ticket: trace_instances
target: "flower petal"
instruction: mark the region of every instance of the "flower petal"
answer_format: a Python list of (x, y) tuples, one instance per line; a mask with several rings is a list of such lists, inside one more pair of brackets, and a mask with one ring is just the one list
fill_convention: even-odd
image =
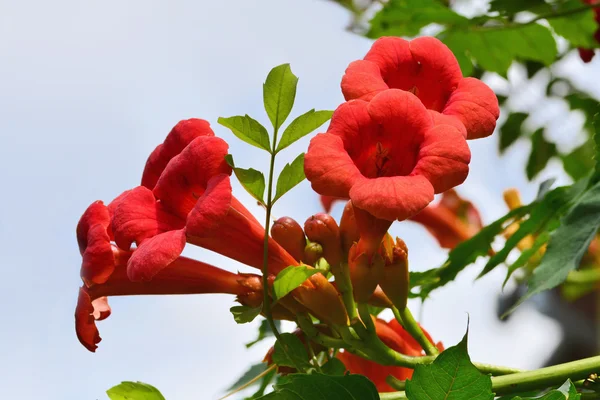
[(182, 229), (185, 225), (185, 221), (177, 216), (166, 211), (161, 203), (157, 202), (151, 190), (143, 186), (140, 186), (133, 189), (122, 199), (114, 210), (112, 226), (117, 246), (125, 250), (129, 250), (133, 241), (139, 245), (145, 240), (161, 233), (171, 230)]
[(213, 176), (224, 173), (229, 175), (232, 171), (230, 166), (226, 163), (225, 158), (228, 152), (228, 146), (226, 142), (217, 137), (202, 136), (195, 139), (178, 155), (172, 158), (161, 175), (153, 191), (156, 198), (161, 200), (166, 209), (184, 219), (194, 207), (198, 198), (202, 195), (208, 182)]
[(95, 323), (94, 315), (94, 308), (90, 297), (83, 287), (79, 289), (78, 299), (75, 314), (75, 321), (76, 333), (80, 343), (90, 351), (94, 353), (98, 346), (97, 345), (101, 340), (98, 330)]
[(377, 218), (393, 221), (397, 219), (402, 220), (406, 219), (417, 213), (427, 206), (433, 199), (434, 195), (434, 191), (430, 182), (423, 176), (416, 175), (412, 176), (383, 177), (372, 179), (362, 179), (353, 186), (350, 192), (350, 198), (355, 206), (368, 212)]
[(388, 86), (383, 79), (378, 65), (370, 61), (362, 60), (351, 62), (346, 70), (341, 83), (341, 87), (345, 100), (359, 99), (368, 101), (380, 91), (388, 89)]
[(436, 193), (440, 193), (460, 184), (466, 179), (469, 170), (468, 166), (471, 157), (469, 148), (461, 132), (449, 125), (439, 125), (428, 131), (426, 135), (419, 151), (418, 161), (411, 175), (422, 175), (430, 181), (434, 188)]
[(193, 119), (183, 120), (173, 127), (163, 143), (157, 147), (150, 155), (147, 161), (142, 177), (141, 184), (149, 189), (153, 189), (162, 173), (170, 160), (182, 151), (191, 141), (200, 136), (214, 136), (214, 133), (210, 127), (210, 124), (206, 121), (201, 119), (191, 118)]
[(163, 233), (146, 240), (133, 253), (128, 262), (127, 269), (127, 274), (130, 280), (135, 281), (147, 281), (174, 261), (179, 257), (185, 246), (186, 241), (185, 230), (174, 230)]
[(114, 270), (115, 264), (112, 247), (109, 236), (105, 227), (100, 224), (95, 224), (88, 230), (87, 239), (87, 246), (82, 256), (81, 277), (87, 285), (104, 283), (110, 276)]
[(99, 224), (107, 228), (110, 224), (110, 217), (108, 209), (102, 201), (98, 200), (91, 204), (85, 211), (79, 221), (76, 230), (76, 234), (80, 252), (83, 255), (88, 245), (88, 230), (94, 225)]
[(464, 78), (460, 82), (457, 88), (450, 97), (445, 108), (442, 113), (446, 115), (454, 116), (460, 120), (466, 128), (467, 132), (467, 139), (476, 139), (486, 137), (492, 134), (495, 128), (496, 122), (499, 116), (499, 107), (497, 98), (493, 91), (484, 83), (474, 78)]
[(344, 147), (343, 141), (339, 136), (329, 133), (325, 133), (316, 135), (311, 141), (304, 162), (305, 175), (310, 182), (313, 189), (318, 193), (325, 195), (339, 197), (348, 197), (351, 188), (355, 181), (361, 177), (360, 172)]

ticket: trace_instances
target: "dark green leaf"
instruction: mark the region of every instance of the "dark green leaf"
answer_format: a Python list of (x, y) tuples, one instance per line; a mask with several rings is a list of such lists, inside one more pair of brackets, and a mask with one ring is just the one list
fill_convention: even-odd
[(518, 269), (524, 266), (528, 263), (530, 259), (536, 255), (539, 249), (543, 247), (548, 241), (550, 237), (550, 232), (544, 232), (538, 236), (531, 247), (521, 252), (517, 260), (509, 266), (506, 277), (503, 283), (503, 289), (506, 284), (513, 273)]
[(347, 369), (343, 362), (337, 358), (332, 358), (324, 364), (321, 368), (322, 372), (327, 375), (335, 375), (340, 376), (344, 375)]
[(305, 179), (304, 166), (304, 153), (302, 153), (290, 164), (286, 164), (283, 169), (278, 178), (276, 186), (276, 194), (273, 200), (275, 202), (286, 193)]
[(525, 62), (525, 66), (527, 71), (527, 75), (530, 80), (534, 75), (545, 67), (543, 63), (529, 60)]
[(570, 271), (574, 270), (578, 267), (582, 257), (587, 250), (600, 224), (600, 184), (596, 184), (583, 194), (562, 220), (560, 225), (551, 235), (547, 249), (541, 262), (528, 282), (528, 291), (507, 314), (511, 312), (524, 301), (537, 293), (554, 288), (563, 282)]
[[(594, 158), (595, 162), (594, 174), (593, 175), (591, 181), (592, 184), (600, 181), (600, 112), (599, 112), (595, 114), (593, 121), (594, 131), (593, 136), (595, 152)], [(599, 111), (600, 111), (600, 107), (598, 107)]]
[(565, 155), (561, 155), (561, 158), (565, 172), (575, 180), (578, 180), (588, 175), (593, 168), (595, 164), (593, 159), (595, 154), (593, 141), (589, 139), (586, 143), (575, 149), (570, 153)]
[(516, 141), (524, 133), (522, 130), (522, 125), (525, 120), (528, 116), (528, 114), (519, 112), (510, 113), (505, 123), (501, 126), (500, 130), (499, 149), (501, 153)]
[(263, 97), (265, 109), (273, 126), (276, 130), (282, 125), (290, 113), (294, 103), (298, 79), (292, 72), (289, 64), (282, 64), (272, 69), (269, 73), (263, 86)]
[(227, 118), (222, 117), (218, 118), (218, 123), (230, 129), (235, 136), (247, 143), (270, 152), (270, 140), (266, 128), (257, 121), (247, 115), (243, 116), (235, 116)]
[(312, 132), (330, 119), (334, 111), (316, 111), (313, 109), (301, 115), (292, 121), (288, 127), (287, 127), (282, 135), (276, 150), (279, 151), (287, 147), (301, 138)]
[(577, 393), (577, 389), (570, 380), (568, 380), (557, 389), (551, 390), (544, 393), (540, 395), (528, 397), (523, 397), (519, 396), (511, 397), (512, 400), (579, 400), (581, 397), (581, 395)]
[(259, 315), (261, 311), (261, 307), (253, 308), (246, 306), (235, 306), (230, 308), (230, 312), (233, 314), (235, 321), (239, 324), (248, 323), (252, 321)]
[(545, 140), (544, 135), (543, 137), (544, 128), (539, 128), (532, 136), (532, 146), (530, 156), (526, 167), (526, 171), (528, 179), (531, 180), (540, 172), (545, 168), (550, 159), (558, 154), (557, 152), (556, 145)]
[(109, 389), (106, 393), (111, 400), (165, 400), (160, 391), (151, 385), (140, 382), (135, 382), (125, 381), (120, 384)]
[[(272, 336), (273, 334), (270, 325), (266, 319), (262, 320), (260, 325), (259, 325), (257, 338), (253, 341), (246, 344), (246, 348), (249, 348), (268, 337)], [(278, 331), (280, 328), (280, 321), (274, 321), (274, 322)]]
[(491, 244), (499, 234), (503, 233), (507, 226), (528, 214), (533, 205), (528, 205), (511, 211), (507, 214), (484, 228), (478, 233), (471, 238), (461, 243), (450, 252), (447, 260), (442, 267), (418, 273), (411, 273), (410, 278), (411, 288), (418, 287), (419, 291), (417, 293), (411, 292), (413, 296), (417, 296), (425, 299), (431, 291), (443, 286), (455, 279), (458, 274), (467, 266), (476, 261), (478, 257), (488, 255), (491, 248)]
[(311, 374), (291, 374), (281, 378), (275, 387), (273, 392), (261, 398), (261, 400), (379, 400), (379, 395), (373, 383), (364, 376), (360, 375), (333, 376), (316, 373)]
[(276, 300), (280, 299), (299, 286), (307, 279), (314, 274), (319, 273), (319, 269), (312, 268), (305, 266), (289, 266), (279, 272), (273, 283), (273, 289)]
[(489, 12), (499, 12), (500, 14), (504, 14), (513, 15), (519, 12), (527, 11), (534, 7), (545, 4), (544, 0), (491, 0)]
[(492, 382), (490, 376), (482, 374), (471, 362), (467, 350), (467, 333), (462, 341), (457, 345), (447, 349), (438, 356), (431, 365), (419, 365), (415, 368), (412, 378), (406, 381), (406, 393), (408, 398), (412, 400), (461, 400), (465, 399), (476, 400), (490, 400), (494, 398), (492, 390)]
[(246, 398), (245, 400), (255, 400), (261, 398), (264, 394), (264, 393), (268, 386), (276, 375), (277, 373), (276, 369), (273, 369), (262, 378), (260, 382), (260, 385), (256, 392), (251, 396)]
[(285, 366), (297, 368), (310, 368), (309, 357), (306, 347), (299, 338), (295, 334), (287, 333), (283, 333), (280, 335), (281, 341), (277, 340), (274, 346), (274, 350), (272, 358), (273, 362), (274, 363), (279, 366)]
[[(598, 43), (594, 40), (594, 34), (597, 28), (597, 24), (594, 20), (594, 13), (591, 8), (587, 10), (567, 15), (563, 17), (553, 18), (548, 18), (548, 21), (555, 33), (567, 39), (573, 47), (593, 48), (598, 47)], [(572, 0), (561, 3), (560, 8), (555, 11), (561, 13), (570, 10), (583, 8), (581, 0)]]
[(267, 368), (267, 364), (263, 362), (253, 365), (233, 384), (226, 390), (229, 391), (234, 390), (246, 384), (254, 379), (264, 372)]
[(490, 27), (448, 30), (439, 35), (443, 42), (451, 48), (457, 57), (459, 52), (464, 53), (466, 57), (473, 57), (483, 69), (492, 72), (496, 72), (505, 77), (508, 69), (515, 59), (539, 61), (546, 65), (553, 64), (557, 53), (556, 43), (549, 29), (539, 24), (534, 23), (508, 29), (503, 29), (499, 27)]
[(444, 25), (464, 25), (469, 23), (468, 19), (458, 14), (437, 0), (390, 0), (384, 6), (373, 18), (370, 23), (370, 29), (366, 36), (373, 38), (377, 38), (383, 36), (417, 36), (422, 28), (433, 23)]

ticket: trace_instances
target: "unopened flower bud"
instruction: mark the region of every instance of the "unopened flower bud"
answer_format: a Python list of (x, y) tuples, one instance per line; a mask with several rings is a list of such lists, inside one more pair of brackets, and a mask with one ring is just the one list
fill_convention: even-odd
[(409, 288), (408, 253), (407, 245), (400, 239), (396, 237), (396, 242), (392, 249), (392, 259), (387, 261), (384, 269), (383, 278), (379, 283), (383, 291), (386, 295), (398, 309), (403, 309), (406, 307)]
[(318, 273), (309, 278), (300, 286), (292, 292), (293, 296), (314, 315), (323, 322), (339, 325), (347, 325), (349, 321), (346, 310), (339, 293), (333, 285), (321, 274)]
[(383, 258), (380, 254), (376, 253), (370, 256), (360, 248), (360, 242), (351, 247), (349, 254), (348, 261), (349, 270), (354, 292), (354, 296), (357, 302), (362, 303), (368, 302), (375, 290), (377, 286), (383, 277), (383, 268), (385, 263)]
[(389, 308), (393, 305), (391, 301), (385, 294), (381, 288), (380, 286), (377, 286), (373, 294), (370, 298), (367, 304), (377, 307)]
[(275, 222), (271, 228), (271, 234), (272, 238), (286, 250), (295, 259), (299, 261), (303, 259), (304, 251), (306, 244), (306, 239), (301, 226), (293, 219), (289, 217), (281, 217)]
[(371, 256), (378, 250), (382, 240), (393, 221), (378, 219), (366, 211), (354, 206), (354, 214), (360, 234), (360, 247), (367, 255)]
[(340, 263), (342, 254), (339, 228), (335, 220), (329, 214), (321, 213), (317, 213), (306, 220), (304, 227), (306, 234), (310, 241), (320, 243), (323, 249), (323, 256), (331, 266), (335, 267)]
[(306, 264), (310, 265), (314, 265), (323, 255), (323, 247), (318, 243), (312, 242), (305, 246), (304, 255), (302, 259)]
[(360, 238), (358, 227), (354, 213), (354, 210), (351, 201), (348, 201), (345, 207), (341, 218), (339, 227), (342, 250), (343, 255), (347, 257), (349, 251), (353, 244), (357, 242)]

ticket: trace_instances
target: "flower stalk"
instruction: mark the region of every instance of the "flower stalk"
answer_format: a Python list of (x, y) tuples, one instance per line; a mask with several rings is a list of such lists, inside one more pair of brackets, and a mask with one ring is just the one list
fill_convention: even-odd
[(395, 317), (398, 321), (422, 347), (427, 355), (435, 355), (439, 354), (439, 352), (435, 345), (428, 339), (408, 308), (408, 306), (400, 310), (394, 306), (392, 309)]

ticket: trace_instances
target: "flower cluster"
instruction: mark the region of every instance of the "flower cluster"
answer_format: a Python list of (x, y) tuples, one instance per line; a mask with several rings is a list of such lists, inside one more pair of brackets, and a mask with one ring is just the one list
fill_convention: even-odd
[[(594, 38), (600, 45), (600, 1), (596, 0), (583, 0), (585, 4), (592, 5), (598, 4), (599, 6), (593, 9), (594, 13), (595, 22), (598, 24), (598, 28), (594, 34)], [(593, 58), (595, 54), (595, 49), (579, 48), (578, 47), (578, 51), (581, 59), (586, 63), (590, 62)]]

